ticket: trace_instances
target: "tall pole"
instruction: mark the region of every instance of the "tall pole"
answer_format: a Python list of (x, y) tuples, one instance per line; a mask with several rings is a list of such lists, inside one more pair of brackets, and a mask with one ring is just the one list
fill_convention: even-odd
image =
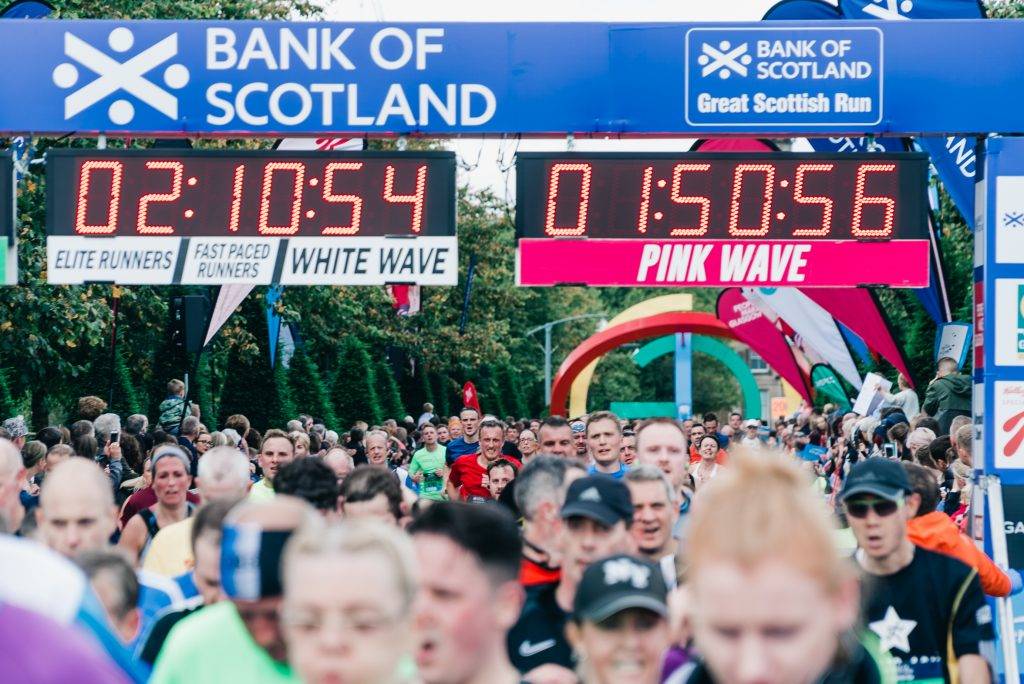
[(545, 383), (544, 387), (545, 391), (545, 406), (550, 406), (551, 398), (552, 369), (551, 364), (552, 353), (551, 338), (552, 325), (548, 324), (544, 326), (545, 339), (544, 343), (545, 361)]

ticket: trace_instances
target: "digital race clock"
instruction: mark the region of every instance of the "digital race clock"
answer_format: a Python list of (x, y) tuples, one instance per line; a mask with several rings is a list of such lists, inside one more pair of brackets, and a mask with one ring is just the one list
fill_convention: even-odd
[(927, 156), (922, 154), (685, 153), (673, 154), (583, 154), (525, 153), (518, 155), (516, 228), (519, 244), (519, 282), (525, 285), (584, 283), (595, 285), (837, 285), (876, 284), (921, 287), (928, 279)]
[(235, 282), (303, 284), (373, 284), (408, 282), (454, 285), (457, 268), (455, 236), (455, 158), (450, 152), (271, 152), (188, 150), (75, 150), (51, 150), (47, 155), (48, 278), (52, 282), (114, 281), (118, 282), (211, 284)]

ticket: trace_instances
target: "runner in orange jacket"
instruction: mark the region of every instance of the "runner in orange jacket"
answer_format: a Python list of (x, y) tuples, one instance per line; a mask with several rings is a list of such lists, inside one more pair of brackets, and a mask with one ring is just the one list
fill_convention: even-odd
[(936, 510), (939, 493), (934, 473), (916, 464), (904, 463), (911, 485), (921, 501), (917, 514), (908, 524), (909, 539), (917, 546), (955, 558), (977, 570), (982, 589), (988, 595), (995, 597), (1005, 597), (1020, 591), (1022, 586), (1020, 576), (1015, 570), (1003, 571), (965, 535), (947, 514)]

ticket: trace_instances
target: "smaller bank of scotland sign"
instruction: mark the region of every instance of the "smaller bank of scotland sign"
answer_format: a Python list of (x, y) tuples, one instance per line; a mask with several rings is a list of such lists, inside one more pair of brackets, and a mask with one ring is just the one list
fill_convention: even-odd
[(883, 95), (883, 37), (881, 29), (870, 27), (832, 28), (695, 28), (687, 31), (685, 40), (686, 76), (685, 116), (687, 124), (694, 126), (743, 126), (751, 124), (789, 126), (815, 126), (878, 125), (882, 119)]

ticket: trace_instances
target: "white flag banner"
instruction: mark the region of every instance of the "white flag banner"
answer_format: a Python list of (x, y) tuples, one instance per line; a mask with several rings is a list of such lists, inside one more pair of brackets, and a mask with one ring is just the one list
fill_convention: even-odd
[(204, 346), (208, 344), (230, 316), (250, 292), (254, 289), (255, 285), (249, 284), (227, 284), (221, 286), (211, 317), (210, 324), (205, 339)]
[(804, 344), (817, 352), (830, 365), (855, 388), (859, 390), (863, 382), (844, 339), (832, 316), (820, 306), (796, 288), (743, 288), (744, 294), (750, 299), (752, 291), (800, 336)]
[(329, 137), (320, 137), (318, 138), (282, 138), (276, 148), (279, 151), (305, 151), (316, 150), (323, 151), (346, 150), (363, 150), (363, 138)]

